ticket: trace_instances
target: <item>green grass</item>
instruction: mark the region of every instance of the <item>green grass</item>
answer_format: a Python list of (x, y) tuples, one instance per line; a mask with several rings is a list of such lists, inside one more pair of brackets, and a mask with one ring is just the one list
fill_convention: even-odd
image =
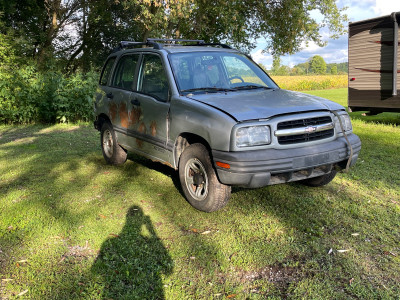
[[(354, 132), (360, 136), (363, 146), (358, 162), (349, 174), (340, 173), (327, 187), (311, 188), (296, 184), (281, 185), (252, 190), (234, 188), (230, 204), (220, 211), (209, 214), (194, 210), (181, 195), (176, 172), (166, 166), (132, 155), (123, 166), (114, 167), (105, 164), (99, 145), (99, 135), (90, 125), (22, 126), (0, 126), (0, 299), (12, 299), (22, 292), (21, 298), (32, 299), (250, 299), (280, 298), (301, 299), (399, 299), (400, 291), (400, 139), (399, 114), (382, 114), (375, 117), (366, 117), (352, 113)], [(345, 104), (346, 89), (311, 92)]]
[[(387, 124), (391, 125), (400, 125), (400, 113), (383, 113), (373, 116), (366, 116), (366, 112), (359, 111), (361, 112), (354, 112), (350, 114), (353, 120), (361, 120), (368, 123), (370, 122), (375, 123)], [(310, 91), (306, 91), (305, 93), (318, 96), (329, 99), (338, 103), (346, 107), (347, 107), (348, 92), (348, 88), (343, 88), (339, 89), (333, 89)]]

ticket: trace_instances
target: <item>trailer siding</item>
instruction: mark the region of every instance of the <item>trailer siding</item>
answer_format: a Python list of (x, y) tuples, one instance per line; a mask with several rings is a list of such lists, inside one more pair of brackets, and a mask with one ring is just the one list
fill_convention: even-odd
[[(354, 110), (400, 111), (400, 96), (392, 97), (393, 63), (393, 21), (389, 15), (384, 17), (350, 24), (349, 27), (349, 87), (348, 104), (350, 109)], [(400, 59), (398, 58), (397, 67), (400, 71)], [(397, 90), (400, 90), (400, 82), (398, 79), (397, 84)], [(399, 58), (399, 50), (397, 55)]]

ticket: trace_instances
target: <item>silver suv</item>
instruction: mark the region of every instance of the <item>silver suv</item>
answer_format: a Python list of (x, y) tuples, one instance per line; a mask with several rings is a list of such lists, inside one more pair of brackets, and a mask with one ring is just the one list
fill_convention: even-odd
[(348, 168), (356, 162), (361, 146), (360, 139), (353, 133), (349, 116), (341, 105), (322, 98), (280, 89), (268, 75), (248, 56), (223, 44), (207, 44), (202, 41), (148, 39), (146, 43), (134, 42), (121, 42), (120, 47), (109, 56), (103, 68), (95, 101), (95, 128), (101, 132), (101, 145), (105, 160), (111, 164), (123, 164), (126, 160), (128, 151), (132, 151), (168, 165), (177, 170), (185, 197), (191, 205), (200, 210), (208, 212), (218, 210), (227, 204), (233, 185), (254, 188), (275, 184), (298, 181), (310, 186), (321, 186), (329, 183), (340, 169)]

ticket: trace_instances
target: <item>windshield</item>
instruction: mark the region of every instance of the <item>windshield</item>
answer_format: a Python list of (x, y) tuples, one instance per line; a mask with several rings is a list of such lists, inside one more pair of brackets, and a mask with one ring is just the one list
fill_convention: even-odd
[(174, 53), (169, 56), (175, 78), (181, 93), (197, 92), (230, 91), (249, 89), (274, 89), (278, 86), (263, 72), (261, 68), (244, 55), (239, 53), (219, 52), (191, 52), (189, 53)]

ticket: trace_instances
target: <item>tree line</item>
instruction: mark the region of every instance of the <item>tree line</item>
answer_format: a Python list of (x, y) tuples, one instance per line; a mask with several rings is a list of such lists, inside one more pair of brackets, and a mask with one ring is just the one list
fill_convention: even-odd
[(348, 73), (348, 62), (336, 63), (326, 63), (322, 56), (316, 55), (312, 56), (314, 57), (309, 58), (306, 62), (298, 64), (292, 67), (281, 65), (280, 57), (274, 57), (272, 67), (269, 71), (265, 66), (261, 66), (271, 75), (279, 76), (298, 75), (340, 75)]

